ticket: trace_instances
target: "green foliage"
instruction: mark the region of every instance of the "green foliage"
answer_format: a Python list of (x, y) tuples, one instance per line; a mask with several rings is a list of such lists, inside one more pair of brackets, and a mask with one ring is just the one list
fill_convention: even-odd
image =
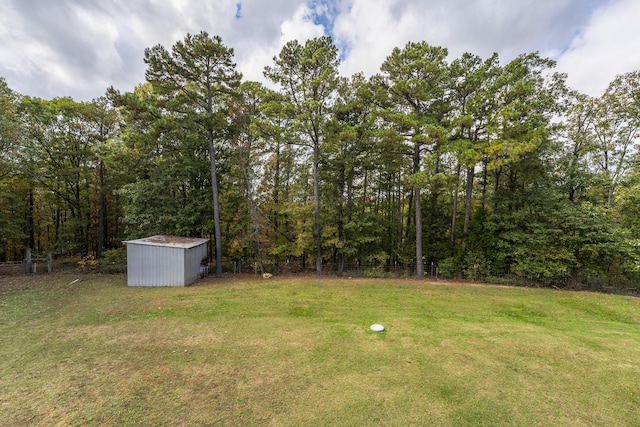
[[(104, 183), (105, 177), (100, 146), (115, 133), (116, 115), (103, 98), (88, 102), (77, 102), (69, 98), (58, 98), (51, 100), (23, 97), (20, 103), (20, 112), (22, 116), (20, 174), (28, 183), (30, 201), (28, 227), (29, 245), (42, 245), (63, 252), (67, 251), (86, 254), (96, 246), (97, 234), (105, 231), (104, 221), (102, 230), (96, 230), (99, 217), (104, 219), (108, 213), (104, 211), (107, 188)], [(108, 241), (110, 236), (102, 233), (101, 242)], [(34, 229), (39, 224), (39, 230)]]
[(447, 279), (451, 279), (456, 278), (457, 273), (463, 269), (460, 264), (455, 257), (450, 257), (440, 261), (438, 264), (438, 273), (439, 277)]
[[(221, 274), (222, 260), (221, 202), (218, 173), (227, 171), (224, 143), (232, 137), (235, 130), (229, 110), (241, 80), (232, 60), (233, 50), (223, 45), (221, 37), (202, 32), (196, 35), (188, 34), (185, 39), (176, 43), (170, 52), (160, 45), (145, 50), (146, 75), (148, 84), (137, 89), (134, 93), (121, 94), (110, 88), (112, 101), (126, 111), (127, 127), (123, 139), (125, 147), (115, 146), (119, 157), (139, 159), (134, 170), (138, 177), (121, 186), (120, 195), (126, 198), (125, 217), (129, 235), (136, 236), (156, 233), (203, 236), (214, 232), (217, 275)], [(212, 225), (209, 219), (212, 210), (214, 220)]]
[(103, 252), (102, 257), (99, 261), (99, 271), (102, 273), (125, 273), (127, 270), (127, 254), (126, 250), (120, 249), (111, 249)]
[(405, 184), (409, 187), (426, 187), (430, 180), (430, 178), (426, 172), (416, 172), (416, 173), (409, 175), (405, 177)]
[[(183, 41), (176, 42), (170, 53), (160, 45), (145, 50), (145, 62), (148, 67), (146, 74), (147, 80), (152, 86), (164, 114), (160, 114), (155, 124), (163, 134), (168, 147), (186, 145), (190, 155), (205, 153), (209, 166), (214, 222), (214, 242), (216, 246), (216, 275), (221, 275), (223, 249), (220, 211), (218, 171), (220, 167), (218, 158), (220, 148), (215, 144), (231, 138), (234, 128), (231, 122), (231, 115), (227, 113), (232, 101), (237, 95), (237, 91), (241, 81), (241, 76), (235, 69), (232, 49), (226, 47), (219, 36), (211, 37), (204, 31), (196, 35), (188, 34)], [(193, 173), (188, 177), (194, 179), (188, 183), (198, 189), (203, 187), (203, 177), (194, 177)], [(181, 234), (203, 233), (199, 230), (192, 229), (187, 233), (186, 227), (176, 223), (175, 230)], [(178, 176), (183, 179), (178, 185), (185, 189), (185, 178)], [(188, 167), (180, 169), (176, 172), (190, 172)], [(193, 207), (192, 212), (203, 211), (197, 207)], [(203, 220), (196, 223), (203, 224)]]
[(119, 246), (121, 240), (161, 233), (213, 237), (218, 269), (224, 261), (254, 267), (255, 271), (293, 271), (315, 263), (318, 272), (328, 263), (339, 273), (349, 264), (375, 263), (382, 275), (389, 266), (415, 266), (419, 277), (423, 264), (439, 264), (442, 275), (480, 280), (500, 275), (546, 286), (567, 286), (591, 278), (632, 283), (640, 278), (639, 166), (636, 140), (640, 129), (640, 75), (637, 70), (616, 77), (601, 96), (591, 98), (568, 89), (565, 75), (554, 73), (555, 61), (527, 52), (502, 65), (497, 55), (484, 58), (468, 53), (447, 61), (448, 49), (414, 41), (391, 51), (371, 80), (361, 74), (340, 77), (338, 50), (329, 36), (287, 43), (263, 73), (277, 87), (271, 90), (256, 82), (243, 82), (233, 63), (233, 50), (224, 45), (221, 38), (204, 32), (186, 37), (167, 49), (160, 45), (145, 49), (146, 82), (124, 94), (110, 87), (107, 99), (79, 103), (69, 98), (46, 100), (19, 96), (0, 77), (0, 259), (21, 258), (26, 248), (101, 257), (102, 250)]
[(19, 165), (18, 149), (20, 140), (20, 132), (18, 108), (19, 104), (18, 95), (8, 87), (4, 78), (0, 77), (0, 231), (0, 259), (6, 259), (12, 248), (23, 245), (17, 244), (25, 238), (23, 220), (27, 215), (17, 209), (23, 196), (18, 190), (22, 185), (16, 173)]
[(288, 42), (274, 60), (274, 67), (265, 67), (264, 75), (273, 82), (279, 85), (283, 96), (279, 100), (282, 104), (280, 108), (293, 116), (290, 123), (297, 135), (296, 141), (298, 145), (309, 147), (312, 151), (312, 157), (307, 160), (311, 165), (313, 181), (314, 219), (314, 234), (316, 266), (316, 273), (322, 274), (322, 236), (320, 175), (321, 153), (326, 138), (328, 124), (339, 82), (338, 72), (339, 60), (337, 47), (333, 43), (330, 37), (325, 36), (307, 40), (303, 46), (296, 40)]

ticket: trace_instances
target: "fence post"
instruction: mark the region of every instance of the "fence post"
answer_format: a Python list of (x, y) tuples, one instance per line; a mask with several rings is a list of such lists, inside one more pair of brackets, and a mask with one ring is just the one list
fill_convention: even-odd
[(48, 274), (52, 272), (52, 252), (48, 252), (47, 261)]
[(24, 273), (26, 274), (31, 273), (32, 269), (32, 263), (31, 248), (27, 248), (26, 252), (26, 256), (24, 264)]

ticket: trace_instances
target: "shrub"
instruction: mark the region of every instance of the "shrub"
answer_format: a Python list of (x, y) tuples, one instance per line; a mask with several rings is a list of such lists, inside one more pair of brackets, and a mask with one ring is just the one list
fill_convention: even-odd
[(440, 261), (438, 264), (438, 273), (442, 278), (449, 279), (455, 278), (460, 268), (457, 261), (454, 257), (450, 257)]
[(125, 250), (115, 249), (111, 249), (113, 250), (108, 250), (103, 253), (99, 263), (99, 271), (103, 273), (125, 273), (127, 270), (127, 255)]
[(94, 270), (98, 265), (98, 261), (94, 256), (90, 255), (86, 256), (83, 256), (79, 262), (78, 260), (78, 265), (80, 266), (81, 270)]
[(392, 278), (397, 276), (397, 274), (391, 271), (387, 271), (385, 265), (381, 264), (364, 269), (363, 273), (363, 277), (370, 278)]

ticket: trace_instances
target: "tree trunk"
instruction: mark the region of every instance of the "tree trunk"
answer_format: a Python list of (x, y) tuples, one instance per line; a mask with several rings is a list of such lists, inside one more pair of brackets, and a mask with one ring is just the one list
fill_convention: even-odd
[(416, 276), (421, 279), (424, 275), (424, 266), (422, 258), (422, 218), (420, 198), (420, 188), (416, 187), (414, 190), (415, 196), (414, 195), (415, 203), (415, 211), (416, 233)]
[(321, 234), (320, 211), (320, 200), (319, 165), (319, 144), (316, 142), (313, 149), (314, 153), (313, 175), (314, 183), (315, 231), (316, 259), (316, 275), (322, 275), (322, 261)]
[[(338, 240), (344, 244), (346, 240), (345, 231), (345, 202), (344, 198), (345, 192), (345, 183), (346, 179), (345, 175), (344, 166), (340, 172), (341, 176), (338, 184), (339, 190), (338, 213), (337, 223), (338, 231)], [(337, 254), (338, 262), (338, 273), (342, 275), (344, 267), (344, 256), (342, 250)]]
[(34, 216), (34, 212), (35, 208), (33, 187), (29, 187), (29, 206), (27, 226), (28, 226), (29, 242), (29, 248), (35, 248), (35, 239)]
[(455, 242), (455, 232), (457, 219), (458, 201), (458, 193), (460, 174), (461, 170), (461, 166), (462, 165), (458, 164), (456, 170), (456, 182), (453, 197), (453, 203), (451, 225), (451, 229), (450, 233), (451, 237), (451, 243), (454, 244)]
[(210, 167), (212, 186), (213, 207), (214, 215), (214, 229), (216, 260), (216, 277), (222, 277), (222, 240), (221, 233), (220, 212), (218, 196), (218, 189), (217, 172), (215, 150), (214, 151), (213, 131), (209, 130), (207, 135), (208, 139), (210, 155)]
[(465, 198), (465, 213), (463, 229), (463, 233), (465, 237), (468, 231), (468, 227), (472, 208), (472, 196), (474, 179), (475, 173), (474, 166), (469, 166), (471, 167), (467, 167), (466, 175)]
[(257, 209), (255, 201), (252, 198), (251, 203), (251, 207), (252, 215), (254, 223), (254, 237), (260, 270), (261, 275), (265, 274), (262, 254), (262, 249), (260, 240), (259, 229), (259, 225), (257, 217)]
[(100, 160), (99, 167), (99, 212), (98, 235), (96, 253), (96, 258), (100, 259), (102, 256), (105, 238), (105, 206), (106, 208), (104, 189), (104, 163)]
[(280, 174), (280, 161), (281, 163), (280, 154), (280, 143), (276, 141), (276, 148), (275, 153), (276, 159), (274, 175), (273, 184), (274, 186), (272, 198), (274, 205), (274, 209), (272, 219), (275, 227), (278, 228), (279, 224), (278, 212), (279, 208)]
[(403, 217), (403, 206), (402, 189), (401, 174), (399, 171), (397, 175), (398, 178), (396, 184), (397, 184), (396, 191), (397, 213), (396, 211), (397, 223), (397, 234), (396, 241), (397, 239), (396, 249), (396, 253), (400, 253), (401, 251), (403, 239), (403, 226), (404, 222)]
[[(431, 192), (430, 209), (428, 219), (428, 224), (427, 237), (428, 241), (434, 241), (438, 239), (438, 235), (435, 235), (437, 227), (436, 228), (438, 212), (437, 211), (437, 203), (441, 186), (437, 180), (434, 180), (431, 185)], [(438, 152), (434, 150), (435, 151), (436, 159), (434, 174), (436, 175), (440, 173), (440, 162), (441, 158)]]
[[(416, 239), (416, 276), (421, 279), (424, 275), (424, 266), (422, 258), (423, 253), (422, 242), (422, 217), (421, 206), (420, 187), (416, 186), (414, 189), (415, 217)], [(420, 145), (417, 143), (414, 144), (413, 163), (413, 172), (418, 173), (420, 169)]]
[(482, 209), (485, 210), (486, 208), (486, 202), (487, 184), (488, 178), (487, 163), (484, 159), (483, 161), (482, 190), (482, 196), (481, 201)]
[(411, 225), (413, 215), (414, 216), (412, 211), (414, 207), (414, 191), (410, 191), (407, 203), (407, 223), (405, 231), (405, 239), (408, 239), (410, 235)]

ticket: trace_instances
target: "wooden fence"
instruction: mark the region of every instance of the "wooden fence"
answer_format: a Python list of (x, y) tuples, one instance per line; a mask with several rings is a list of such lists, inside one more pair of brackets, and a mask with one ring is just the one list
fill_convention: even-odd
[(48, 253), (47, 257), (41, 258), (33, 258), (31, 249), (27, 249), (25, 259), (22, 261), (18, 261), (0, 262), (0, 275), (14, 275), (21, 274), (38, 273), (38, 271), (51, 273), (52, 271), (53, 258), (51, 252)]
[(19, 261), (13, 261), (9, 262), (0, 262), (0, 275), (16, 275), (24, 273), (24, 269), (23, 262)]
[[(49, 252), (46, 258), (33, 258), (32, 255), (31, 248), (27, 249), (26, 257), (24, 261), (24, 269), (25, 273), (38, 273), (38, 262), (46, 263), (47, 272), (50, 273), (52, 272), (52, 254), (53, 253)], [(43, 270), (44, 272), (43, 267), (39, 267)]]

